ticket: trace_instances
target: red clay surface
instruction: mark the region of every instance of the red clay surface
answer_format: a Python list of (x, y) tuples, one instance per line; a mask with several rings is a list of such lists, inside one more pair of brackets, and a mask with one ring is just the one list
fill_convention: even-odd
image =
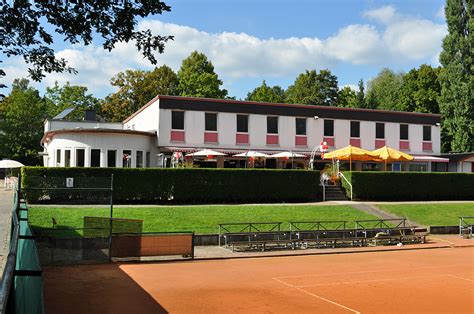
[(474, 247), (456, 248), (310, 256), (299, 256), (144, 264), (117, 264), (44, 268), (45, 288), (45, 305), (47, 313), (158, 313), (162, 312), (181, 313), (259, 313), (263, 312), (282, 313), (474, 313)]

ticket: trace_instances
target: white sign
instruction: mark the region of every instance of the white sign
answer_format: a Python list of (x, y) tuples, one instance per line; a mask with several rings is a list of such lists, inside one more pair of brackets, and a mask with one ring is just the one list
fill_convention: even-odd
[(66, 178), (66, 187), (71, 188), (75, 187), (74, 186), (74, 178)]

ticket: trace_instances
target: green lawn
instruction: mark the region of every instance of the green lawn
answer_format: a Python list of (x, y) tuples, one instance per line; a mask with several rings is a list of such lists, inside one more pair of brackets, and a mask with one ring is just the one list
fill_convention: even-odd
[(377, 206), (382, 209), (402, 217), (406, 217), (409, 219), (424, 225), (430, 226), (459, 225), (459, 217), (464, 216), (474, 216), (474, 203), (453, 203), (449, 204), (441, 203), (437, 204), (381, 204)]
[[(289, 221), (345, 220), (350, 221), (377, 218), (348, 206), (275, 205), (242, 206), (238, 205), (225, 205), (221, 206), (170, 206), (130, 208), (114, 208), (114, 218), (143, 219), (143, 232), (194, 231), (199, 234), (218, 233), (218, 223), (245, 222), (282, 222), (282, 228), (287, 230)], [(29, 212), (29, 221), (33, 228), (52, 228), (52, 217), (57, 221), (59, 227), (72, 227), (79, 228), (83, 227), (83, 216), (109, 217), (109, 208), (57, 208), (35, 207), (31, 206)]]

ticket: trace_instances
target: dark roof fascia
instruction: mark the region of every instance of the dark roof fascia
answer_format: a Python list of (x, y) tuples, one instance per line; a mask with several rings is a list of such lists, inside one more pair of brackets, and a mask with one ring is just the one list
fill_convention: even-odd
[(449, 158), (450, 162), (460, 162), (469, 158), (474, 157), (474, 152), (466, 152), (464, 153), (451, 153), (441, 154), (440, 156), (445, 158)]

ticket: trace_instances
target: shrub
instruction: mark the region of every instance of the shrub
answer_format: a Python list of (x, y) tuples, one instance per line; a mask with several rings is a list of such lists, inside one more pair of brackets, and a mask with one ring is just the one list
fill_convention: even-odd
[(22, 171), (22, 183), (24, 189), (52, 187), (50, 178), (59, 178), (55, 184), (62, 188), (60, 194), (53, 191), (43, 190), (39, 193), (27, 193), (28, 201), (33, 202), (65, 203), (73, 197), (67, 194), (67, 189), (65, 185), (66, 178), (73, 177), (75, 181), (86, 180), (93, 186), (99, 177), (110, 177), (113, 173), (114, 191), (114, 203), (214, 203), (287, 202), (318, 200), (319, 172), (299, 170), (237, 169), (194, 169), (190, 168), (168, 169), (95, 168), (63, 168), (41, 167), (24, 167)]
[[(434, 200), (474, 200), (474, 174), (466, 173), (448, 173), (404, 172), (345, 172), (344, 174), (352, 184), (353, 188), (353, 195), (354, 199), (380, 201), (411, 201)], [(346, 184), (346, 192), (349, 193), (349, 189)]]

